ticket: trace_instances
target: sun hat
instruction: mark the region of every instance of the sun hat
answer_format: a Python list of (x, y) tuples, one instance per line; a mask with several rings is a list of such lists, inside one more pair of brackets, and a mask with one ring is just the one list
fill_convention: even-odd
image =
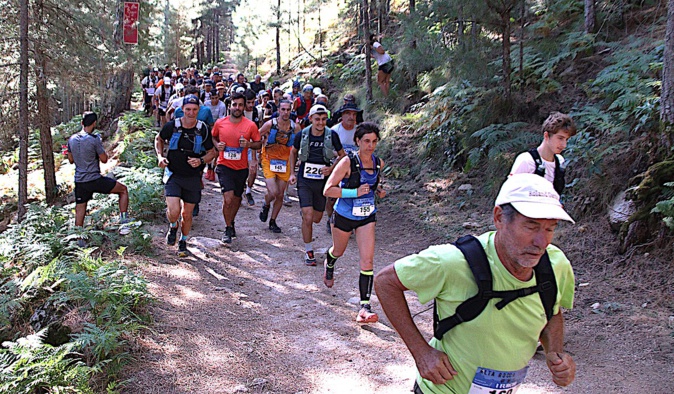
[(495, 201), (496, 206), (504, 205), (510, 203), (521, 215), (534, 219), (554, 219), (563, 220), (576, 223), (563, 208), (559, 200), (559, 195), (555, 190), (552, 183), (539, 175), (531, 174), (513, 174), (504, 183)]

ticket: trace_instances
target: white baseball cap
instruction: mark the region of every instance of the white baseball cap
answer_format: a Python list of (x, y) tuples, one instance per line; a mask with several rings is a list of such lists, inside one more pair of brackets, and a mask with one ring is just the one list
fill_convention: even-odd
[(309, 116), (313, 116), (315, 114), (327, 114), (328, 112), (324, 105), (317, 104), (317, 105), (312, 106), (310, 112), (309, 111)]
[(316, 95), (317, 96), (322, 94), (322, 91), (320, 87), (314, 87), (313, 90), (314, 95)]
[(568, 221), (575, 224), (575, 222), (564, 210), (559, 200), (559, 195), (555, 190), (551, 182), (538, 175), (532, 174), (513, 174), (503, 184), (495, 202), (496, 206), (504, 205), (509, 203), (521, 214), (529, 218), (536, 219), (555, 219)]

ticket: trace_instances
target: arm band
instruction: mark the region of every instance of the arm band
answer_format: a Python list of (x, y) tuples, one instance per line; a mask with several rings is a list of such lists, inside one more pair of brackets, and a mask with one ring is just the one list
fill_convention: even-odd
[(356, 198), (358, 195), (358, 190), (356, 189), (344, 189), (343, 187), (341, 197), (344, 198)]

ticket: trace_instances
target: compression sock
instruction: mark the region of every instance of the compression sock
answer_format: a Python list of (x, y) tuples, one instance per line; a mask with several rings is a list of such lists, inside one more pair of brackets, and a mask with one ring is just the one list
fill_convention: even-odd
[(173, 228), (177, 228), (178, 224), (178, 222), (173, 222), (175, 223), (170, 223), (170, 227)]
[(305, 243), (305, 250), (306, 252), (313, 251), (313, 247), (312, 242), (308, 243)]
[(329, 248), (327, 255), (327, 262), (326, 266), (328, 270), (333, 270), (334, 268), (334, 266), (338, 258), (333, 256), (332, 252), (333, 248), (332, 246), (331, 248)]
[(249, 194), (252, 193), (251, 187), (247, 186), (246, 189), (245, 194)]
[(126, 212), (121, 212), (120, 215), (120, 219), (123, 220), (128, 218), (128, 213)]
[(362, 270), (361, 269), (359, 279), (360, 301), (361, 305), (370, 303), (370, 299), (373, 285), (373, 270), (366, 271)]
[(186, 241), (188, 237), (185, 235), (181, 235), (180, 241)]

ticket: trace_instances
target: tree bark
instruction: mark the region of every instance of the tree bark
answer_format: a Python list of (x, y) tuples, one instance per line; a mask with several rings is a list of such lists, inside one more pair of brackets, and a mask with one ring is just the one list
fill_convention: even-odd
[(363, 25), (363, 38), (365, 42), (365, 67), (366, 89), (366, 97), (368, 101), (372, 101), (373, 97), (372, 88), (372, 81), (371, 58), (371, 47), (369, 35), (370, 35), (369, 30), (370, 21), (369, 18), (369, 7), (368, 0), (363, 0), (363, 18), (364, 16)]
[(35, 56), (36, 92), (38, 115), (37, 113), (39, 127), (41, 155), (43, 162), (45, 197), (47, 203), (51, 204), (56, 201), (57, 193), (57, 189), (55, 171), (55, 164), (53, 152), (53, 142), (51, 132), (50, 90), (47, 87), (47, 62), (42, 47), (42, 43), (34, 42)]
[(668, 0), (667, 22), (665, 36), (665, 44), (663, 60), (662, 83), (662, 89), (660, 105), (661, 109), (660, 117), (661, 123), (659, 140), (661, 147), (665, 152), (669, 152), (673, 144), (674, 106), (674, 0)]
[(276, 37), (276, 65), (277, 75), (280, 76), (281, 74), (281, 57), (280, 38), (281, 16), (281, 0), (278, 0), (277, 7), (277, 14)]
[(18, 221), (21, 222), (24, 218), (26, 213), (27, 195), (28, 148), (29, 125), (28, 110), (28, 25), (29, 21), (28, 12), (28, 0), (20, 0), (20, 81), (19, 136), (19, 162), (18, 209)]
[(595, 4), (595, 0), (584, 0), (585, 29), (585, 34), (592, 34), (596, 33), (596, 21)]
[(416, 3), (415, 0), (409, 0), (409, 7), (410, 13), (413, 13), (415, 10)]

